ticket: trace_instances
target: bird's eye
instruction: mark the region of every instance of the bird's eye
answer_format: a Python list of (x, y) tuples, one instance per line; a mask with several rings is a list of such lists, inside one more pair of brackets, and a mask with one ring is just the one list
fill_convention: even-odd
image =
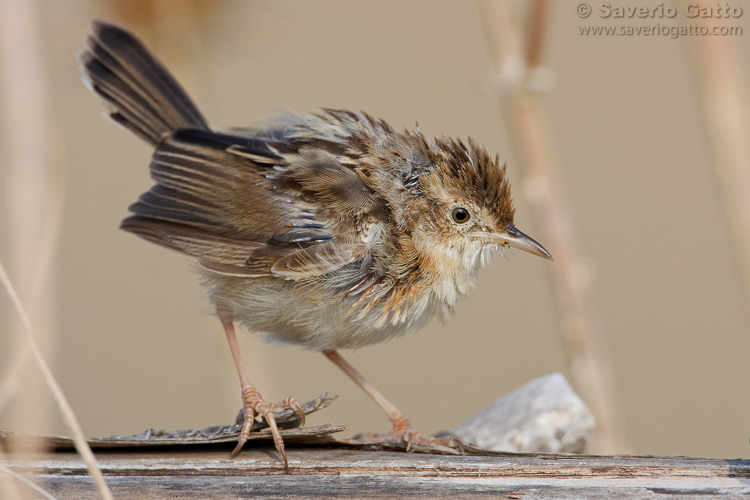
[(471, 217), (469, 212), (466, 208), (458, 207), (452, 210), (451, 217), (454, 222), (458, 224), (463, 224), (469, 221)]

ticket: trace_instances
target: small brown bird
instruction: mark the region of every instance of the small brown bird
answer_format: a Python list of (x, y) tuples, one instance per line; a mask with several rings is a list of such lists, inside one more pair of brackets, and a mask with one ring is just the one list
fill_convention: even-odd
[(265, 401), (246, 377), (235, 333), (235, 322), (273, 339), (322, 352), (343, 370), (384, 410), (393, 425), (391, 433), (363, 437), (460, 447), (457, 439), (427, 437), (413, 430), (408, 420), (339, 355), (337, 349), (356, 348), (386, 340), (423, 326), (432, 316), (449, 317), (458, 299), (472, 290), (478, 269), (510, 246), (549, 259), (549, 252), (514, 226), (514, 208), (505, 167), (474, 142), (441, 137), (430, 141), (417, 132), (396, 132), (389, 124), (363, 113), (323, 108), (306, 115), (282, 114), (255, 128), (212, 130), (176, 80), (133, 34), (115, 25), (96, 20), (78, 58), (83, 80), (91, 90), (104, 99), (111, 118), (155, 147), (149, 170), (156, 184), (129, 208), (133, 215), (122, 221), (122, 229), (195, 259), (226, 334), (240, 379), (245, 421), (235, 454), (247, 440), (253, 420), (262, 415), (272, 430), (275, 444), (288, 468), (284, 444), (274, 419), (274, 410), (290, 407), (302, 413), (300, 405), (292, 397), (275, 404)]

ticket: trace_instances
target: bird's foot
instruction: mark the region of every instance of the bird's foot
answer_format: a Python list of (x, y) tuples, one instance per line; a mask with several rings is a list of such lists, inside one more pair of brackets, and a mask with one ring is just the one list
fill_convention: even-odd
[(252, 385), (244, 386), (242, 391), (244, 419), (237, 445), (232, 453), (233, 456), (239, 452), (247, 441), (250, 435), (251, 428), (256, 416), (262, 416), (266, 421), (271, 430), (275, 447), (282, 456), (285, 466), (287, 473), (289, 468), (283, 440), (276, 423), (274, 412), (278, 410), (289, 408), (298, 412), (302, 420), (302, 425), (304, 425), (305, 419), (305, 414), (300, 404), (293, 398), (287, 398), (277, 403), (270, 403), (264, 400)]
[(412, 451), (418, 447), (428, 448), (443, 447), (449, 448), (464, 454), (464, 448), (463, 444), (458, 438), (451, 436), (443, 436), (437, 437), (424, 435), (412, 428), (407, 423), (407, 427), (401, 426), (394, 426), (392, 431), (385, 433), (380, 433), (368, 432), (355, 435), (352, 440), (364, 443), (392, 443), (400, 445), (406, 444), (406, 452)]

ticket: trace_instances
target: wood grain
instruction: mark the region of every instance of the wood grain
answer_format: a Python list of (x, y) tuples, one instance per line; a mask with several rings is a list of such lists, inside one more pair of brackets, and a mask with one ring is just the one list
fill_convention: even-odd
[[(560, 454), (495, 454), (491, 456), (432, 455), (330, 448), (289, 449), (290, 474), (286, 475), (274, 448), (270, 447), (249, 448), (232, 460), (228, 450), (170, 451), (99, 452), (97, 458), (116, 498), (290, 498), (438, 498), (670, 498), (699, 495), (701, 499), (750, 495), (750, 460), (729, 460), (681, 457), (568, 455)], [(85, 467), (73, 452), (60, 452), (34, 457), (16, 457), (6, 461), (6, 466), (28, 477), (60, 499), (97, 498)], [(34, 498), (29, 489), (27, 498)]]

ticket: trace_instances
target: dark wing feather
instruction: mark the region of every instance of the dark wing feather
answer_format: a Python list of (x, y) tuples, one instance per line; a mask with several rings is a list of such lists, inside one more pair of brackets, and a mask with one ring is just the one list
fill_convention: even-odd
[(129, 31), (110, 23), (95, 21), (78, 60), (85, 83), (106, 101), (112, 118), (155, 146), (150, 169), (156, 184), (129, 208), (135, 214), (123, 221), (122, 228), (153, 242), (195, 257), (204, 268), (220, 273), (253, 276), (276, 274), (292, 280), (319, 275), (365, 257), (366, 249), (357, 236), (362, 220), (383, 208), (356, 171), (342, 165), (338, 158), (343, 154), (351, 159), (348, 142), (341, 140), (361, 117), (367, 122), (369, 117), (343, 112), (330, 112), (284, 119), (282, 126), (243, 135), (213, 133), (189, 97), (169, 72)]
[(227, 266), (235, 265), (241, 266), (253, 250), (262, 247), (263, 244), (247, 241), (243, 241), (211, 234), (201, 230), (196, 230), (188, 225), (154, 219), (142, 216), (131, 216), (122, 221), (121, 228), (127, 231), (132, 232), (149, 241), (192, 256), (201, 260)]
[(86, 41), (86, 47), (77, 56), (84, 82), (107, 102), (112, 118), (152, 144), (157, 144), (161, 137), (179, 127), (208, 128), (206, 122), (187, 94), (168, 71), (134, 35), (119, 26), (101, 21), (94, 21), (91, 33)]
[(261, 138), (246, 138), (194, 129), (181, 129), (162, 139), (152, 158), (151, 173), (157, 184), (129, 208), (135, 215), (123, 221), (122, 228), (153, 242), (195, 257), (205, 269), (221, 274), (244, 276), (275, 275), (289, 279), (303, 279), (324, 274), (365, 257), (368, 248), (354, 237), (357, 218), (378, 204), (370, 191), (355, 172), (341, 165), (332, 154), (302, 150), (281, 156)]
[(272, 189), (272, 183), (265, 178), (264, 169), (247, 158), (234, 154), (227, 149), (234, 145), (249, 148), (252, 142), (256, 145), (255, 154), (281, 165), (284, 160), (274, 155), (262, 141), (223, 135), (204, 130), (182, 129), (165, 138), (154, 153), (150, 167), (152, 176), (157, 184), (129, 208), (134, 214), (153, 219), (185, 224), (209, 234), (224, 235), (237, 239), (263, 243), (291, 222), (291, 218), (287, 201)]
[(379, 205), (379, 201), (355, 171), (349, 168), (342, 166), (338, 158), (328, 151), (320, 149), (302, 148), (294, 162), (276, 178), (285, 181), (288, 187), (295, 187), (310, 198), (330, 210), (351, 216), (371, 212)]

